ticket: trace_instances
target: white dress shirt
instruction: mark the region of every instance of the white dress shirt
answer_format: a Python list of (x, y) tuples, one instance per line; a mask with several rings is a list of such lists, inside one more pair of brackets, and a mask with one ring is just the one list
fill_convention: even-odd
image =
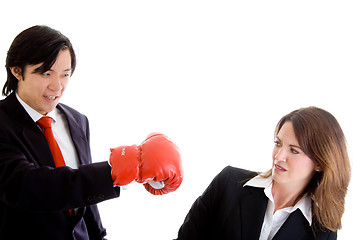
[[(59, 109), (55, 108), (53, 111), (49, 112), (46, 116), (51, 117), (53, 121), (52, 122), (52, 129), (54, 137), (58, 144), (64, 159), (66, 165), (76, 170), (79, 166), (79, 161), (76, 149), (72, 139), (71, 134), (69, 130), (68, 123), (66, 117)], [(28, 105), (16, 94), (17, 99), (27, 112), (33, 120), (36, 123), (43, 115), (39, 113)]]
[(258, 175), (247, 182), (243, 186), (250, 186), (260, 188), (264, 188), (264, 193), (269, 199), (263, 223), (259, 240), (271, 240), (275, 235), (292, 212), (298, 209), (300, 209), (302, 213), (309, 223), (310, 226), (312, 222), (311, 198), (307, 196), (309, 195), (304, 195), (294, 206), (281, 209), (277, 210), (274, 214), (274, 208), (275, 208), (273, 196), (271, 191), (273, 181), (272, 176), (265, 178)]

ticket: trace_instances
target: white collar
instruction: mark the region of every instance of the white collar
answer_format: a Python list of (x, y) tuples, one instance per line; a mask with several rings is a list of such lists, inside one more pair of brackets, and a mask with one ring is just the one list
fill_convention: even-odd
[[(273, 202), (274, 202), (273, 197), (271, 192), (273, 180), (272, 176), (271, 176), (267, 178), (257, 175), (244, 184), (243, 187), (248, 186), (260, 188), (264, 188), (264, 192), (267, 197)], [(282, 209), (290, 213), (294, 212), (295, 210), (300, 209), (302, 213), (309, 223), (310, 226), (312, 223), (312, 211), (311, 207), (312, 205), (310, 197), (306, 194), (295, 204), (295, 206)]]
[[(17, 93), (16, 92), (16, 96), (21, 105), (23, 106), (26, 111), (30, 116), (33, 120), (35, 122), (37, 122), (40, 118), (44, 116), (32, 108), (27, 104), (19, 97)], [(56, 122), (57, 114), (57, 110), (56, 107), (53, 111), (49, 112), (46, 116), (47, 116), (51, 117), (54, 121), (55, 122)]]

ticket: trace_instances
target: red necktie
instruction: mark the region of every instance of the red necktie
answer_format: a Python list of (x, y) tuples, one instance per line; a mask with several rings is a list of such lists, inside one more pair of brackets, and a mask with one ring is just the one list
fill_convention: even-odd
[(54, 137), (51, 126), (52, 120), (52, 118), (50, 117), (43, 117), (37, 121), (38, 124), (41, 128), (46, 139), (47, 139), (52, 155), (54, 159), (55, 165), (57, 167), (65, 166), (64, 158), (63, 157), (60, 149)]
[[(37, 121), (37, 123), (41, 128), (44, 135), (48, 142), (55, 164), (56, 167), (66, 166), (60, 149), (54, 137), (51, 126), (52, 121), (52, 117), (43, 117)], [(69, 209), (69, 212), (71, 216), (72, 214), (72, 209)]]

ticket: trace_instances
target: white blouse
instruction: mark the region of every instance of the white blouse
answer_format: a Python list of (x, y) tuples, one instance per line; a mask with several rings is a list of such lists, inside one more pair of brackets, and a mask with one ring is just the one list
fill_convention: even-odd
[(277, 210), (274, 215), (274, 208), (275, 208), (273, 196), (271, 192), (273, 180), (271, 176), (267, 178), (262, 177), (258, 175), (250, 180), (243, 185), (246, 186), (250, 186), (260, 188), (264, 188), (264, 193), (269, 199), (263, 223), (259, 240), (271, 240), (275, 235), (282, 225), (284, 223), (291, 213), (298, 209), (300, 209), (302, 213), (309, 223), (310, 226), (312, 224), (312, 220), (311, 199), (308, 195), (304, 195), (293, 207), (289, 207)]

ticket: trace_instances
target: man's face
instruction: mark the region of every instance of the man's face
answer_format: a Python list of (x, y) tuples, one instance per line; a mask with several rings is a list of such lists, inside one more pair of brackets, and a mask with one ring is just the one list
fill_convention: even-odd
[(18, 80), (18, 86), (17, 93), (20, 98), (31, 107), (38, 112), (44, 115), (51, 111), (55, 108), (67, 85), (72, 71), (71, 66), (71, 58), (69, 50), (60, 50), (56, 60), (50, 70), (44, 73), (35, 73), (34, 70), (40, 67), (42, 63), (35, 65), (29, 65), (25, 67), (23, 77), (19, 74), (14, 74), (14, 70), (12, 69), (13, 74)]

